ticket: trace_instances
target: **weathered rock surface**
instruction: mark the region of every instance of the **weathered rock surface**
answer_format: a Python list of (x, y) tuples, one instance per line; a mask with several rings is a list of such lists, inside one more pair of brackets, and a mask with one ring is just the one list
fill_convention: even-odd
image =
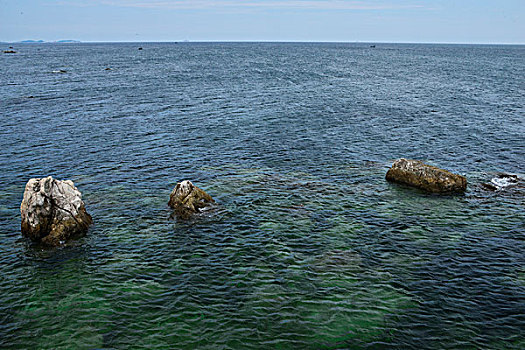
[(42, 243), (46, 245), (55, 246), (61, 245), (71, 238), (80, 236), (86, 233), (89, 227), (93, 222), (91, 217), (87, 212), (84, 205), (81, 194), (70, 180), (62, 181), (54, 179), (51, 176), (41, 179), (36, 178), (30, 179), (26, 185), (23, 198), (21, 205), (21, 226), (22, 234), (28, 237), (33, 241)]
[(170, 199), (168, 205), (175, 210), (175, 215), (181, 218), (186, 219), (192, 215), (201, 211), (214, 203), (214, 201), (211, 196), (201, 189), (197, 187), (187, 180), (178, 183), (170, 195)]
[(395, 161), (392, 166), (388, 171), (385, 178), (389, 181), (406, 184), (415, 187), (434, 193), (441, 193), (462, 192), (466, 190), (467, 182), (466, 177), (455, 174), (443, 169), (428, 165), (420, 161), (401, 158)]

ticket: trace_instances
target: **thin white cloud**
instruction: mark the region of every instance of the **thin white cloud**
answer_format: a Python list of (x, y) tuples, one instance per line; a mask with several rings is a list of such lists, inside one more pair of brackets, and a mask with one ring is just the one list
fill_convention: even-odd
[(150, 0), (80, 0), (76, 1), (56, 1), (55, 4), (62, 5), (90, 6), (97, 5), (103, 5), (123, 7), (148, 8), (157, 9), (210, 9), (229, 8), (292, 9), (331, 10), (386, 10), (423, 8), (424, 6), (416, 2), (394, 0), (384, 1), (362, 1), (340, 0), (260, 0), (256, 1), (244, 0), (174, 0), (168, 1)]

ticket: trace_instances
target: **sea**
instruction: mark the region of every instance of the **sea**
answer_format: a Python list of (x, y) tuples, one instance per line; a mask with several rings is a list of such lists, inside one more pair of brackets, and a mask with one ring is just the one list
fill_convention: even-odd
[[(183, 43), (138, 43), (2, 44), (2, 51), (13, 45), (16, 54), (0, 54), (0, 348), (37, 349), (525, 349), (525, 158), (525, 46), (493, 45), (378, 44), (354, 43)], [(28, 179), (48, 176), (73, 180), (95, 222), (86, 235), (57, 248), (42, 247), (21, 236), (19, 208)], [(402, 157), (420, 160), (468, 177), (466, 193), (437, 195), (385, 181), (385, 175), (394, 160)], [(185, 221), (173, 216), (166, 202), (176, 183), (188, 179), (211, 195), (218, 205)], [(502, 174), (517, 175), (519, 181), (500, 181)]]

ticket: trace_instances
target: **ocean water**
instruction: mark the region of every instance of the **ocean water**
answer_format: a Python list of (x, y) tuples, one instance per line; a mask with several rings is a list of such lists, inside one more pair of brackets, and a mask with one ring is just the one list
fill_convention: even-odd
[[(480, 186), (495, 180), (500, 171), (525, 177), (525, 46), (396, 45), (256, 43), (146, 43), (138, 44), (15, 44), (18, 53), (0, 55), (0, 347), (27, 349), (111, 348), (266, 349), (525, 349), (525, 190), (522, 184), (489, 191)], [(19, 208), (25, 184), (30, 178), (48, 176), (74, 180), (95, 223), (86, 236), (57, 249), (44, 249), (21, 237)], [(438, 196), (386, 182), (383, 177), (394, 158), (416, 158), (467, 176), (469, 184), (466, 194)], [(218, 209), (184, 222), (171, 217), (167, 202), (171, 189), (182, 179), (190, 179), (219, 202)]]

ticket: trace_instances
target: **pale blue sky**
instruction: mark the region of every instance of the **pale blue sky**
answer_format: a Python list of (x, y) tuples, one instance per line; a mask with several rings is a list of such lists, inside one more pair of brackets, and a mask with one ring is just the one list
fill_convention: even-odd
[(368, 0), (358, 1), (336, 0), (103, 0), (0, 0), (0, 41), (16, 41), (28, 39), (42, 39), (48, 41), (71, 39), (86, 41), (330, 41), (465, 43), (525, 43), (525, 0)]

